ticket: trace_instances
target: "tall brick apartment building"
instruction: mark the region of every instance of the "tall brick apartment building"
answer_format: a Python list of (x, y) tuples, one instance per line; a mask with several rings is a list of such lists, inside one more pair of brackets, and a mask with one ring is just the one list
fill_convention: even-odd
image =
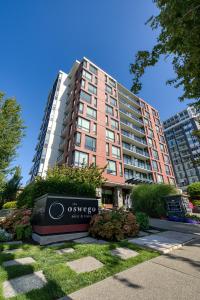
[(34, 157), (31, 172), (31, 181), (37, 175), (45, 176), (47, 169), (56, 164), (60, 165), (64, 164), (78, 166), (87, 165), (93, 163), (101, 167), (107, 166), (104, 175), (107, 181), (101, 192), (102, 202), (109, 206), (116, 205), (122, 206), (130, 190), (131, 184), (160, 182), (175, 184), (174, 176), (158, 112), (145, 101), (137, 97), (108, 74), (85, 57), (81, 62), (76, 61), (68, 74), (60, 71), (49, 95)]

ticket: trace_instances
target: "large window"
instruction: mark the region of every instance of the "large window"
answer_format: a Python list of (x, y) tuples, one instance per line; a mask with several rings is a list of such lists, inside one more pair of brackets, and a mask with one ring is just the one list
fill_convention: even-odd
[(91, 103), (92, 97), (91, 95), (81, 90), (80, 96), (80, 100), (81, 99), (89, 103)]
[(87, 117), (92, 118), (96, 120), (97, 118), (97, 111), (94, 109), (90, 107), (87, 107), (86, 113)]
[(81, 133), (80, 132), (76, 132), (75, 137), (75, 144), (78, 146), (80, 146), (81, 142)]
[(84, 166), (88, 165), (88, 154), (83, 152), (77, 151), (78, 150), (74, 151), (74, 165), (77, 166)]
[(111, 119), (111, 128), (118, 130), (119, 130), (119, 125), (118, 121), (117, 121), (113, 119)]
[(165, 170), (167, 175), (170, 175), (170, 169), (168, 165), (165, 165)]
[(111, 97), (110, 98), (110, 104), (114, 106), (117, 106), (117, 100)]
[(78, 108), (79, 113), (81, 113), (82, 115), (84, 107), (83, 103), (80, 102)]
[(81, 117), (78, 117), (78, 123), (77, 121), (78, 125), (78, 129), (79, 128), (88, 132), (90, 131), (90, 121), (87, 120)]
[(112, 94), (112, 88), (106, 84), (105, 86), (105, 90), (109, 93)]
[(106, 113), (111, 115), (115, 114), (113, 112), (113, 108), (110, 106), (106, 104)]
[(97, 95), (97, 88), (91, 84), (89, 82), (88, 85), (88, 91), (93, 94)]
[(111, 141), (114, 142), (115, 140), (114, 132), (107, 129), (106, 130), (106, 139)]
[(154, 171), (158, 171), (158, 163), (156, 161), (152, 160), (152, 166)]
[(90, 64), (89, 66), (89, 70), (94, 74), (97, 75), (97, 68)]
[(157, 174), (157, 182), (159, 183), (163, 183), (164, 182), (163, 177), (162, 175)]
[(116, 162), (111, 160), (107, 160), (107, 164), (108, 162), (107, 167), (107, 172), (108, 174), (117, 175), (116, 166)]
[(112, 157), (119, 159), (121, 158), (121, 153), (120, 148), (116, 147), (117, 146), (112, 146)]
[(96, 151), (96, 139), (86, 135), (85, 138), (85, 148), (90, 150), (92, 151)]
[(83, 77), (90, 81), (92, 81), (92, 75), (88, 72), (84, 70), (83, 69), (83, 74), (82, 72)]
[(153, 158), (158, 160), (159, 159), (158, 152), (159, 151), (153, 150), (152, 149)]
[(114, 80), (110, 78), (109, 79), (109, 84), (113, 86), (114, 87), (116, 87), (116, 84)]

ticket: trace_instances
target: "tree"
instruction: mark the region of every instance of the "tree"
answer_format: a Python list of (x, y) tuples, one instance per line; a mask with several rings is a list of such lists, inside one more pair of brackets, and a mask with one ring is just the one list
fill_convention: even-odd
[(10, 200), (8, 201), (16, 200), (17, 193), (20, 187), (21, 183), (20, 183), (22, 178), (21, 173), (21, 169), (20, 167), (16, 167), (15, 170), (15, 172), (13, 176), (5, 185), (5, 187), (3, 193), (3, 199), (5, 203), (5, 200)]
[(191, 198), (193, 199), (197, 198), (195, 199), (200, 199), (200, 182), (197, 182), (190, 184), (187, 189), (187, 191)]
[(24, 126), (23, 121), (21, 118), (21, 109), (15, 98), (6, 98), (4, 93), (0, 92), (0, 192), (2, 193), (3, 188), (5, 184), (5, 177), (9, 172), (9, 167), (11, 162), (14, 158), (16, 154), (16, 150), (24, 134)]
[(183, 89), (183, 93), (178, 100), (195, 99), (196, 105), (200, 107), (200, 16), (200, 0), (153, 0), (161, 11), (157, 16), (153, 16), (146, 22), (151, 25), (152, 30), (160, 29), (160, 32), (156, 43), (151, 51), (138, 51), (135, 57), (135, 62), (130, 65), (130, 72), (134, 74), (133, 83), (131, 90), (135, 93), (138, 93), (142, 87), (140, 80), (141, 76), (144, 74), (146, 67), (153, 66), (158, 62), (161, 56), (168, 56), (172, 57), (172, 62), (176, 77), (167, 81), (168, 84), (173, 84), (177, 88), (182, 85)]

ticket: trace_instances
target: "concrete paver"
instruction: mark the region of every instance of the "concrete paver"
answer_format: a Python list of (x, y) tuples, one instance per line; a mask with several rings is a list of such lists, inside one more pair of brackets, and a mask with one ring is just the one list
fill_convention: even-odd
[(103, 240), (99, 240), (91, 237), (85, 237), (78, 239), (74, 240), (75, 243), (88, 244), (107, 244), (108, 242)]
[(124, 260), (137, 256), (139, 253), (133, 250), (126, 248), (118, 247), (115, 249), (111, 250), (111, 254), (115, 256), (117, 256), (122, 259)]
[(99, 261), (93, 257), (89, 256), (75, 260), (71, 261), (70, 261), (66, 263), (71, 269), (77, 273), (80, 273), (93, 271), (102, 267), (103, 267), (103, 264)]
[(61, 254), (59, 255), (65, 254), (69, 254), (74, 252), (75, 250), (72, 248), (65, 248), (57, 250), (56, 249), (56, 253)]
[(21, 258), (7, 261), (3, 262), (2, 266), (5, 267), (7, 267), (17, 265), (22, 265), (31, 264), (37, 262), (31, 257), (24, 257), (26, 258)]
[(15, 278), (10, 280), (4, 281), (3, 286), (3, 292), (4, 298), (8, 298), (13, 297), (19, 294), (28, 292), (32, 290), (33, 289), (38, 289), (43, 287), (47, 282), (44, 275), (42, 271), (38, 271), (31, 274)]

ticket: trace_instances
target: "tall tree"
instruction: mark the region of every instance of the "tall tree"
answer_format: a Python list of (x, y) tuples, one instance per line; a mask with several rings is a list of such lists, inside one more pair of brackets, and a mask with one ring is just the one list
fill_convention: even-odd
[(3, 187), (5, 183), (5, 177), (9, 171), (9, 167), (11, 162), (14, 158), (16, 154), (16, 150), (19, 145), (22, 138), (24, 134), (24, 126), (23, 121), (21, 117), (21, 109), (15, 98), (6, 98), (4, 93), (0, 91), (0, 192), (2, 192)]
[(130, 66), (130, 72), (134, 75), (132, 89), (131, 89), (134, 93), (138, 93), (141, 89), (142, 85), (140, 79), (143, 74), (144, 74), (146, 67), (153, 66), (158, 62), (161, 56), (167, 57), (168, 56), (172, 57), (172, 62), (176, 77), (167, 81), (168, 84), (172, 84), (176, 87), (183, 86), (183, 93), (178, 100), (195, 99), (196, 105), (200, 107), (200, 0), (153, 0), (161, 12), (156, 16), (153, 16), (146, 22), (151, 26), (152, 30), (158, 29), (160, 33), (158, 34), (157, 42), (151, 51), (138, 51), (135, 57), (135, 61)]
[(16, 200), (17, 193), (21, 185), (21, 180), (22, 178), (21, 173), (21, 168), (19, 166), (15, 168), (15, 171), (12, 178), (6, 182), (3, 193), (3, 197), (4, 202), (8, 200), (10, 201), (15, 200)]

